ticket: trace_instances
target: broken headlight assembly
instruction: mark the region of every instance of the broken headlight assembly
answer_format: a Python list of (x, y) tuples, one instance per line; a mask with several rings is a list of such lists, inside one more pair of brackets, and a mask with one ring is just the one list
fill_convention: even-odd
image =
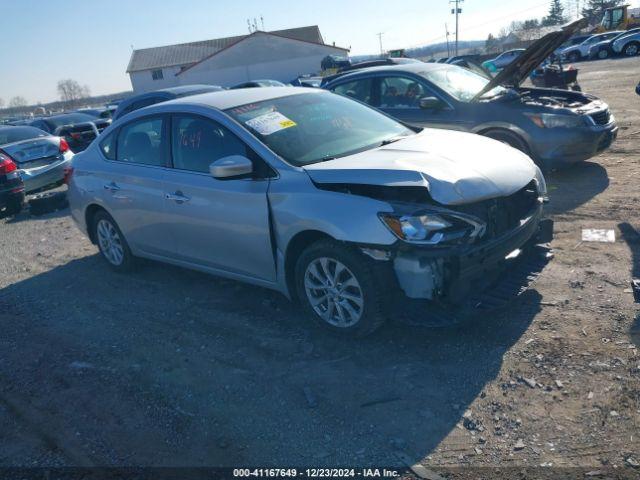
[(456, 245), (468, 243), (484, 233), (485, 227), (484, 223), (479, 220), (466, 216), (451, 213), (423, 211), (408, 215), (396, 213), (381, 213), (379, 216), (381, 220), (390, 231), (401, 240), (410, 243), (426, 245)]

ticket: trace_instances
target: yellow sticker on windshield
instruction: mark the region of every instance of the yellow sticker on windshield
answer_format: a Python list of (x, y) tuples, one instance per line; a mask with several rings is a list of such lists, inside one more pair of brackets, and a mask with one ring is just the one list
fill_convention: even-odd
[(245, 124), (262, 135), (269, 135), (281, 130), (292, 127), (297, 125), (294, 121), (286, 117), (279, 112), (271, 112), (256, 117), (245, 122)]

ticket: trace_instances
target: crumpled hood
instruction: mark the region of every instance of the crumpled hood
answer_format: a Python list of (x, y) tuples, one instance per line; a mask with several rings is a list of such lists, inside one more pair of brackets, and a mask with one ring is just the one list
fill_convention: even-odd
[(422, 186), (427, 188), (432, 198), (441, 204), (450, 205), (470, 203), (486, 199), (511, 195), (525, 186), (535, 178), (539, 170), (527, 155), (505, 144), (479, 135), (440, 129), (425, 129), (420, 133), (379, 148), (336, 159), (309, 165), (304, 168), (314, 182), (334, 184), (361, 184), (391, 186)]

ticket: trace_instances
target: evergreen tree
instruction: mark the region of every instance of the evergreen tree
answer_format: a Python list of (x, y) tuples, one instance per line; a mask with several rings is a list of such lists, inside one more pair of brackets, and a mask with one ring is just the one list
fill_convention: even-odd
[(559, 25), (564, 24), (566, 20), (564, 16), (564, 9), (562, 5), (561, 0), (552, 0), (549, 8), (549, 12), (547, 16), (543, 18), (542, 23), (543, 26), (548, 26)]

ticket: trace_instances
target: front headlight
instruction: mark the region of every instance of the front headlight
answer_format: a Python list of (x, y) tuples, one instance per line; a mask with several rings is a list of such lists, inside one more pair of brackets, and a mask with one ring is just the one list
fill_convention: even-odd
[(526, 114), (539, 128), (571, 128), (585, 126), (585, 123), (582, 117), (574, 115), (540, 113), (538, 114)]
[(393, 232), (397, 237), (406, 242), (433, 245), (448, 242), (460, 243), (462, 239), (472, 239), (484, 232), (485, 225), (478, 221), (451, 215), (429, 212), (421, 212), (410, 215), (405, 215), (393, 213), (380, 213), (380, 218), (387, 228)]

